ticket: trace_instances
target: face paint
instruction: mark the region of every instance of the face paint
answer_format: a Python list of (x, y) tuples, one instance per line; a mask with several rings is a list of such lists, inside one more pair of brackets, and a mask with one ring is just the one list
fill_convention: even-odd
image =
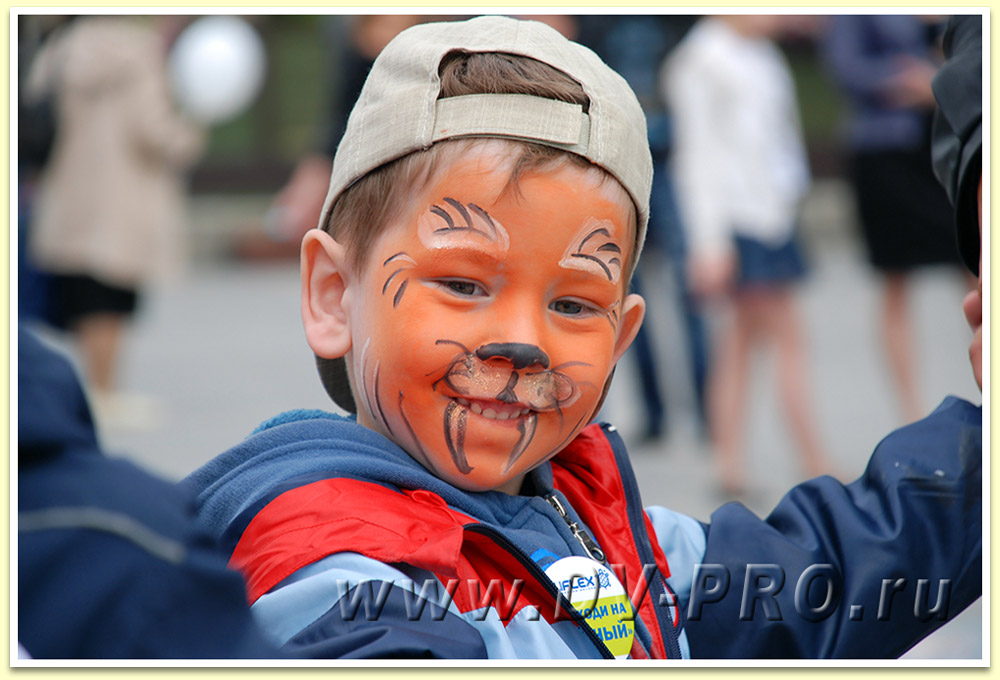
[[(557, 370), (525, 371), (528, 367), (539, 366), (546, 370), (550, 364), (547, 356), (539, 347), (517, 343), (489, 343), (472, 352), (456, 341), (440, 340), (436, 344), (450, 344), (459, 347), (461, 351), (446, 369), (443, 376), (433, 383), (436, 390), (442, 382), (456, 397), (445, 413), (445, 435), (449, 450), (457, 469), (470, 471), (464, 449), (465, 424), (470, 413), (499, 421), (516, 420), (520, 436), (500, 471), (505, 474), (510, 471), (532, 441), (536, 431), (539, 412), (555, 410), (559, 412), (579, 396), (580, 391), (569, 376)], [(476, 394), (493, 396), (496, 406), (484, 408), (480, 400), (471, 401), (466, 398)], [(486, 362), (499, 358), (509, 360), (510, 366), (490, 364)]]
[(622, 270), (632, 246), (631, 205), (624, 191), (613, 180), (598, 184), (598, 172), (564, 163), (522, 177), (517, 191), (508, 191), (509, 166), (488, 147), (442, 169), (399, 218), (380, 237), (366, 267), (349, 290), (353, 349), (348, 358), (359, 403), (358, 421), (390, 437), (430, 471), (458, 487), (473, 490), (497, 489), (516, 493), (524, 474), (562, 449), (591, 418), (619, 351), (617, 344), (624, 287)]
[(611, 238), (609, 229), (597, 220), (593, 220), (583, 228), (580, 240), (570, 247), (560, 263), (564, 267), (585, 269), (590, 268), (603, 273), (611, 281), (617, 283), (621, 278), (622, 270), (621, 247), (616, 240)]
[(445, 196), (441, 201), (430, 206), (429, 210), (418, 221), (418, 233), (422, 244), (429, 248), (446, 248), (456, 243), (454, 237), (463, 235), (475, 242), (492, 244), (504, 252), (509, 248), (509, 236), (506, 230), (492, 219), (488, 212), (475, 203), (465, 204), (453, 197)]

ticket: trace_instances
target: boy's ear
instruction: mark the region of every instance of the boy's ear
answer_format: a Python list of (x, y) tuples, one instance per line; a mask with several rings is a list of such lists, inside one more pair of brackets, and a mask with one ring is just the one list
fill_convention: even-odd
[(634, 340), (644, 319), (645, 309), (645, 301), (640, 295), (632, 293), (626, 296), (622, 306), (621, 320), (617, 339), (614, 346), (613, 365), (619, 360)]
[(305, 234), (301, 248), (301, 275), (302, 287), (301, 308), (304, 327), (308, 344), (317, 356), (330, 359), (342, 357), (351, 349), (350, 317), (347, 293), (350, 271), (347, 267), (345, 248), (327, 233), (319, 229), (312, 229)]

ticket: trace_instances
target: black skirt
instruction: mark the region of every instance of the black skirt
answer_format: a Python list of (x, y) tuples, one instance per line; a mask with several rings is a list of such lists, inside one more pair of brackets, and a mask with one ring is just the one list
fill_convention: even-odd
[(903, 271), (925, 265), (958, 263), (959, 259), (953, 213), (945, 192), (932, 173), (929, 145), (915, 150), (892, 150), (858, 153), (852, 158), (851, 169), (862, 233), (872, 265), (880, 271)]
[(110, 314), (131, 317), (136, 312), (139, 295), (135, 289), (111, 285), (88, 275), (69, 275), (60, 274), (52, 276), (49, 286), (49, 306), (48, 321), (58, 328), (65, 330), (71, 329), (74, 324), (84, 317), (103, 314)]

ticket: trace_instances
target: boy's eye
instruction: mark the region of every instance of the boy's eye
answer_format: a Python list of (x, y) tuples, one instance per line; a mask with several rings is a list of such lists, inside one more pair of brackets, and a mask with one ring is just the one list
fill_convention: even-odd
[(582, 303), (571, 300), (556, 300), (550, 304), (550, 309), (560, 314), (571, 316), (579, 315), (587, 311), (588, 308)]
[(476, 296), (485, 294), (484, 289), (479, 285), (471, 281), (465, 280), (443, 280), (438, 283), (450, 292), (460, 296), (467, 297)]

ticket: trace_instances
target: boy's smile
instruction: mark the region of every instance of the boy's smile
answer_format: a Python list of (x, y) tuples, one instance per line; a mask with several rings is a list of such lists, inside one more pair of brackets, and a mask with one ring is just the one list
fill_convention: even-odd
[(509, 186), (509, 164), (503, 143), (490, 142), (441, 169), (395, 222), (378, 238), (362, 272), (350, 278), (345, 293), (352, 345), (348, 360), (360, 423), (387, 435), (436, 475), (463, 489), (518, 492), (525, 473), (561, 450), (595, 414), (612, 367), (631, 341), (642, 317), (643, 303), (637, 295), (624, 296), (627, 262), (634, 245), (633, 208), (622, 187), (599, 171), (559, 161), (522, 175), (516, 187)]

